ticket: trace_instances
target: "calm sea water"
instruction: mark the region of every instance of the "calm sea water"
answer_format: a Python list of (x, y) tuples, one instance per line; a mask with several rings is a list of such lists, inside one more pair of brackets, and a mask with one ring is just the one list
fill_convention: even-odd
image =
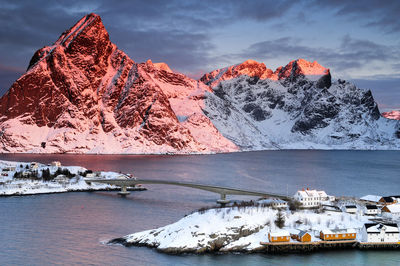
[[(400, 251), (373, 251), (363, 252), (354, 250), (295, 255), (237, 254), (225, 255), (195, 255), (171, 256), (143, 247), (128, 247), (103, 245), (104, 241), (138, 231), (164, 226), (205, 205), (213, 205), (218, 195), (203, 191), (179, 187), (156, 185), (147, 185), (148, 191), (134, 192), (126, 198), (119, 198), (115, 192), (70, 193), (0, 198), (0, 265), (26, 265), (64, 264), (149, 265), (258, 265), (265, 264), (284, 265), (288, 264), (305, 265), (334, 265), (400, 265)], [(63, 165), (80, 165), (93, 170), (132, 172), (138, 177), (143, 178), (176, 180), (273, 192), (292, 195), (297, 189), (305, 187), (322, 189), (334, 195), (361, 196), (367, 194), (379, 194), (383, 195), (400, 194), (400, 152), (396, 151), (266, 151), (258, 152), (194, 156), (59, 155), (0, 155), (2, 160), (35, 161), (46, 163), (59, 159)], [(245, 199), (231, 196), (231, 199)]]

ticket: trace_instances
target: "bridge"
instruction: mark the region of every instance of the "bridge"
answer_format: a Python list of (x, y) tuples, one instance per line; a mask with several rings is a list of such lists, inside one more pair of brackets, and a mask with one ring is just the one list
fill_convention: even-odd
[(85, 182), (90, 185), (92, 183), (103, 183), (116, 186), (121, 187), (121, 191), (117, 194), (124, 196), (130, 194), (127, 190), (128, 187), (133, 187), (139, 184), (154, 184), (169, 185), (185, 187), (191, 188), (198, 189), (219, 194), (221, 198), (216, 202), (220, 204), (225, 204), (231, 202), (226, 199), (226, 195), (240, 195), (262, 197), (267, 197), (278, 198), (286, 201), (291, 200), (291, 197), (279, 194), (264, 192), (241, 189), (218, 186), (213, 186), (209, 185), (190, 183), (186, 182), (163, 180), (141, 179), (131, 178), (109, 179), (103, 179), (85, 178)]

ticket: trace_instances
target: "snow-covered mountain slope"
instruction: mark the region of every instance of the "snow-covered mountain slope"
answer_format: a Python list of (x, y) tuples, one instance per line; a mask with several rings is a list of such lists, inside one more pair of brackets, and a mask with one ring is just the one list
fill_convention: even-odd
[(166, 63), (154, 64), (150, 62), (137, 64), (111, 42), (99, 16), (94, 14), (89, 14), (81, 19), (78, 23), (61, 35), (54, 45), (38, 50), (32, 58), (26, 73), (14, 83), (10, 89), (0, 100), (0, 149), (4, 152), (19, 152), (56, 153), (63, 152), (86, 153), (163, 153), (216, 152), (237, 151), (237, 146), (221, 135), (201, 110), (204, 106), (203, 94), (211, 89), (202, 83), (178, 73), (173, 73)]
[(391, 119), (400, 120), (400, 110), (392, 110), (394, 111), (386, 112), (382, 113), (382, 116), (387, 117), (385, 118)]
[(337, 149), (400, 149), (400, 126), (399, 122), (382, 117), (370, 91), (361, 90), (348, 82), (341, 80), (332, 81), (329, 69), (324, 68), (316, 62), (312, 63), (300, 59), (290, 62), (286, 67), (280, 67), (274, 72), (266, 69), (264, 64), (253, 61), (247, 61), (242, 64), (214, 71), (205, 75), (201, 79), (204, 83), (212, 87), (214, 93), (207, 93), (206, 106), (204, 111), (221, 133), (236, 144), (243, 150), (304, 148)]
[(370, 149), (399, 149), (399, 122), (382, 118), (370, 92), (361, 90), (349, 83), (339, 80), (332, 83), (329, 70), (317, 63), (299, 59), (273, 71), (261, 63), (251, 60), (206, 74), (198, 81), (171, 70), (167, 64), (148, 61), (144, 63), (135, 62), (113, 44), (99, 16), (95, 14), (89, 14), (68, 30), (64, 32), (54, 44), (38, 50), (31, 59), (27, 72), (18, 79), (0, 100), (0, 152), (69, 153), (204, 153), (283, 148)]

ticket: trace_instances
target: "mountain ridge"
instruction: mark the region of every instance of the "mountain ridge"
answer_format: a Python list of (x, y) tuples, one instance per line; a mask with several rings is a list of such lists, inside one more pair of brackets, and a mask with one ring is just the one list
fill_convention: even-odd
[[(370, 92), (364, 92), (341, 80), (332, 82), (329, 69), (323, 67), (316, 62), (309, 62), (303, 59), (294, 60), (272, 72), (262, 63), (251, 60), (206, 74), (199, 80), (194, 80), (182, 74), (173, 72), (166, 63), (154, 63), (150, 60), (144, 63), (137, 63), (110, 41), (109, 36), (99, 16), (92, 13), (79, 20), (74, 26), (62, 33), (54, 44), (39, 49), (30, 60), (27, 72), (20, 77), (0, 100), (0, 152), (71, 153), (206, 153), (288, 148), (292, 144), (292, 148), (358, 148), (399, 148), (398, 140), (383, 131), (383, 127), (396, 137), (399, 125), (380, 116), (379, 110)], [(336, 142), (331, 140), (332, 133), (313, 144), (316, 134), (332, 125), (331, 121), (335, 120), (334, 131), (340, 129), (340, 121), (336, 121), (338, 114), (342, 114), (344, 106), (357, 110), (357, 116), (344, 119), (368, 124), (362, 132), (350, 133), (357, 141), (344, 137), (345, 141), (339, 144), (340, 134), (334, 134)], [(277, 112), (287, 120), (284, 128), (272, 121), (277, 119)], [(274, 131), (280, 127), (287, 139), (276, 138)], [(356, 95), (345, 98), (340, 96), (340, 88)], [(367, 146), (364, 140), (356, 142), (365, 135), (371, 140)], [(375, 130), (373, 134), (368, 133), (370, 129)]]

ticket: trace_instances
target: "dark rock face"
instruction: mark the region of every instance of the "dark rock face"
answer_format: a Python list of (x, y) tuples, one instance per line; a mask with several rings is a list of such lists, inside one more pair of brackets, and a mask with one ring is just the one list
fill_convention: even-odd
[(325, 88), (329, 89), (331, 86), (331, 76), (330, 71), (329, 73), (323, 76), (317, 81), (316, 86), (318, 88)]
[(376, 103), (373, 98), (372, 94), (370, 90), (366, 91), (361, 100), (361, 104), (365, 106), (368, 109), (371, 116), (372, 117), (376, 120), (380, 118), (381, 116), (379, 109)]

